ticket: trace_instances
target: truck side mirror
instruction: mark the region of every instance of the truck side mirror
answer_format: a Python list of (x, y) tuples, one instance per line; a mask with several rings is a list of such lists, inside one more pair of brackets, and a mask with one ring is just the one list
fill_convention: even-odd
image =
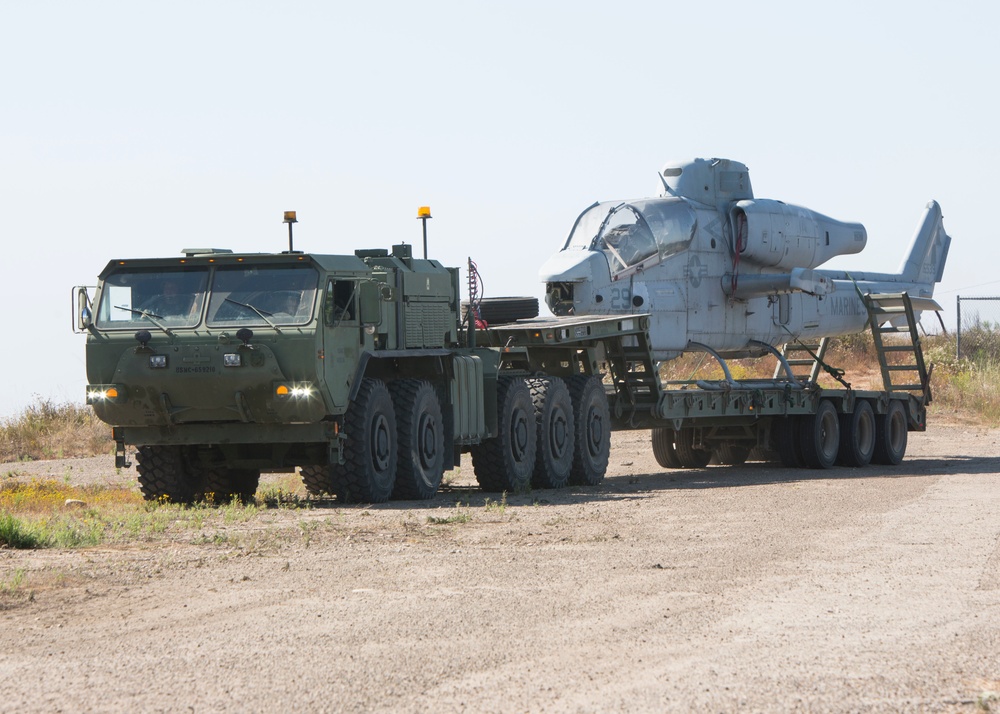
[(362, 281), (360, 285), (359, 307), (360, 313), (360, 322), (364, 325), (378, 325), (382, 322), (381, 299), (380, 284), (372, 281)]
[(73, 326), (73, 332), (78, 333), (86, 332), (93, 322), (93, 318), (92, 303), (88, 288), (84, 286), (75, 286), (72, 291), (73, 299), (72, 299), (74, 319)]

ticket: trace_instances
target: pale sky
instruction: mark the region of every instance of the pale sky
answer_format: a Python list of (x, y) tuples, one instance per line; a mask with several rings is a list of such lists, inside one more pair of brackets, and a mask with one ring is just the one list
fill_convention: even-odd
[(669, 159), (723, 156), (749, 165), (755, 195), (803, 205), (835, 218), (865, 223), (870, 237), (865, 251), (823, 267), (895, 272), (927, 200), (939, 200), (954, 244), (937, 296), (953, 326), (956, 296), (1000, 294), (995, 204), (1000, 158), (998, 89), (1000, 4), (982, 2), (580, 2), (283, 2), (176, 0), (169, 2), (38, 1), (0, 3), (0, 206), (4, 246), (0, 418), (16, 414), (39, 395), (59, 402), (85, 399), (84, 337), (71, 333), (71, 286), (92, 284), (109, 259), (176, 255), (185, 247), (219, 247), (256, 252), (286, 249), (285, 210), (297, 210), (296, 249), (334, 254), (421, 240), (416, 208), (431, 205), (430, 254), (450, 266), (477, 261), (489, 296), (544, 295), (536, 270), (561, 244), (578, 213), (594, 201), (653, 195), (659, 167)]

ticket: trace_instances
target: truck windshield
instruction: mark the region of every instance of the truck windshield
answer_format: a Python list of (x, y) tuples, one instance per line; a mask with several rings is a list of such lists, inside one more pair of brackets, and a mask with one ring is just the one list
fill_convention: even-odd
[(307, 324), (312, 318), (318, 281), (318, 272), (308, 265), (282, 267), (276, 266), (222, 266), (216, 269), (208, 309), (208, 327), (287, 325)]
[(696, 223), (695, 213), (683, 199), (667, 198), (624, 202), (607, 202), (596, 205), (582, 214), (566, 245), (566, 249), (590, 249), (604, 252), (614, 274), (639, 265), (651, 265), (687, 248), (693, 236)]
[(196, 325), (200, 320), (205, 298), (209, 272), (207, 267), (168, 269), (147, 269), (125, 270), (113, 274), (105, 279), (96, 318), (96, 327), (101, 328), (123, 328), (150, 327), (150, 324), (172, 327), (188, 327)]

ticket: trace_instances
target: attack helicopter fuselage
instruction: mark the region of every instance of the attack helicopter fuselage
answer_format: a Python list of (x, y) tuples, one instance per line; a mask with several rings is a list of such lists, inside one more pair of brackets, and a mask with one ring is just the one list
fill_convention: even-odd
[[(562, 250), (545, 263), (539, 274), (547, 286), (546, 302), (555, 315), (589, 315), (649, 313), (654, 358), (665, 361), (702, 344), (729, 358), (763, 353), (759, 342), (775, 346), (793, 340), (855, 333), (865, 329), (868, 315), (861, 294), (906, 291), (914, 298), (930, 298), (942, 272), (950, 241), (942, 225), (940, 208), (936, 202), (928, 204), (909, 253), (897, 274), (833, 271), (815, 269), (835, 256), (860, 253), (868, 241), (864, 225), (838, 221), (811, 210), (774, 200), (754, 199), (747, 167), (731, 160), (697, 160), (667, 165), (659, 175), (664, 188), (656, 198), (596, 203), (579, 215)], [(923, 300), (923, 307), (934, 307), (931, 301)]]

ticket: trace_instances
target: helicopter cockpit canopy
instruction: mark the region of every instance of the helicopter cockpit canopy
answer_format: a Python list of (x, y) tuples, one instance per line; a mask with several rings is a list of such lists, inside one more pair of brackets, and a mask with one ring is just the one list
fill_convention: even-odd
[(623, 202), (607, 202), (594, 204), (579, 217), (563, 250), (591, 250), (604, 252), (613, 275), (646, 268), (686, 249), (693, 238), (696, 226), (696, 215), (684, 199), (671, 197)]

